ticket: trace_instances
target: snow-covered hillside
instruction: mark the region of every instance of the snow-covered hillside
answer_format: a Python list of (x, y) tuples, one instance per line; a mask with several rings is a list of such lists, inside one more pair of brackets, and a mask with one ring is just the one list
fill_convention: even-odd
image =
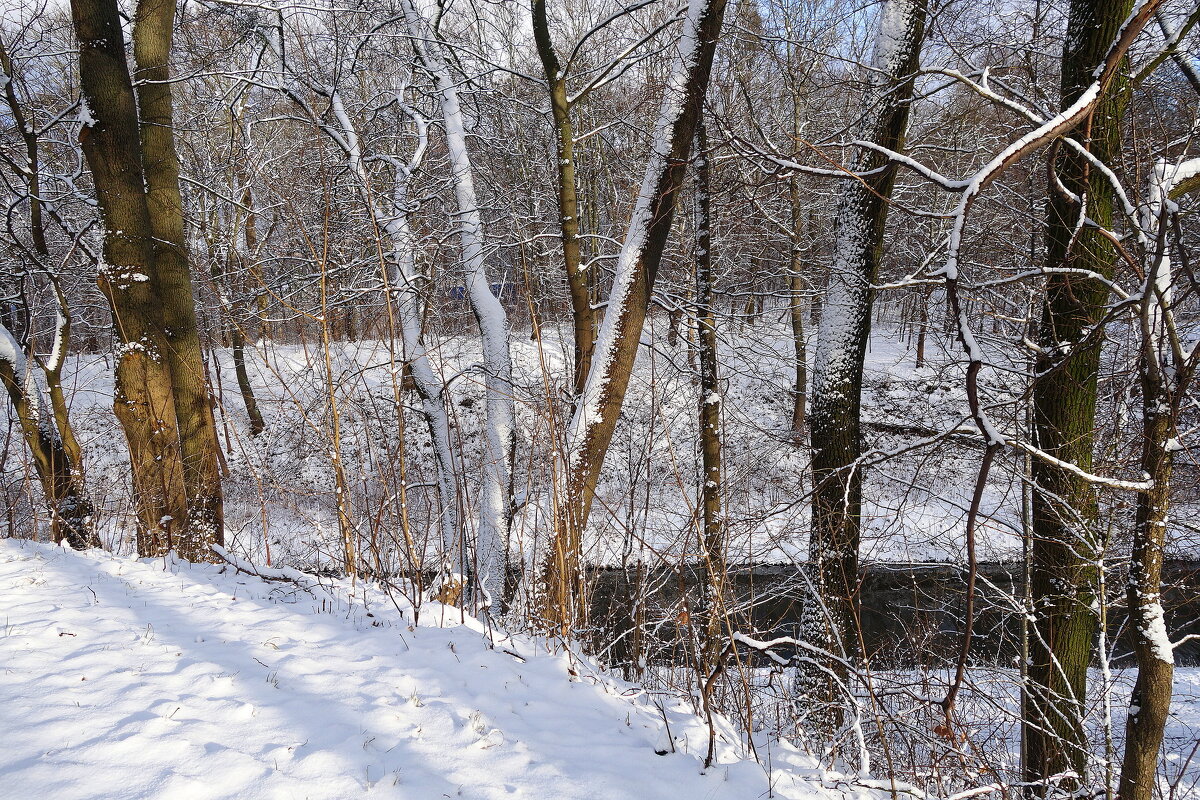
[[(437, 603), (424, 603), (416, 625), (411, 605), (371, 584), (322, 583), (292, 571), (272, 572), (270, 581), (227, 566), (193, 565), (161, 559), (139, 561), (100, 552), (84, 553), (27, 541), (0, 540), (0, 593), (4, 598), (0, 680), (0, 798), (358, 798), (604, 798), (841, 798), (849, 785), (816, 771), (807, 757), (779, 741), (762, 744), (761, 765), (747, 756), (734, 729), (721, 720), (717, 766), (702, 769), (708, 729), (686, 707), (596, 673), (587, 663), (547, 652), (537, 640), (506, 636)], [(860, 786), (848, 796), (875, 796)]]

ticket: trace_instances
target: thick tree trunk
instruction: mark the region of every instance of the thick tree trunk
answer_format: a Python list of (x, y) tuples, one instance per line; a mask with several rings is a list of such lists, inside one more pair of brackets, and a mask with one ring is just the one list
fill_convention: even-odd
[[(1087, 673), (1097, 633), (1096, 596), (1097, 558), (1103, 548), (1094, 489), (1082, 479), (1040, 458), (1034, 461), (1033, 536), (1030, 565), (1034, 622), (1030, 646), (1029, 679), (1023, 700), (1025, 727), (1023, 762), (1026, 781), (1039, 782), (1070, 771), (1079, 775), (1058, 784), (1068, 791), (1085, 783), (1088, 743), (1083, 721), (1087, 692)], [(1109, 292), (1103, 282), (1057, 272), (1048, 279), (1039, 332), (1042, 351), (1036, 366), (1039, 377), (1034, 386), (1034, 434), (1037, 446), (1056, 458), (1091, 471), (1101, 338), (1092, 331), (1105, 313)], [(1062, 73), (1062, 106), (1070, 107), (1093, 81), (1093, 72), (1107, 54), (1131, 8), (1132, 0), (1071, 0)], [(1056, 269), (1071, 268), (1111, 276), (1116, 256), (1112, 243), (1093, 227), (1077, 225), (1082, 211), (1076, 199), (1065, 197), (1052, 182), (1047, 227), (1047, 266)], [(1061, 147), (1054, 167), (1063, 185), (1077, 197), (1086, 197), (1086, 216), (1107, 229), (1112, 224), (1113, 190), (1106, 177), (1070, 148)], [(1081, 135), (1091, 153), (1105, 164), (1116, 164), (1121, 152), (1120, 124), (1125, 95), (1119, 78), (1099, 103)]]
[(161, 320), (166, 341), (165, 358), (170, 369), (188, 505), (188, 529), (176, 547), (182, 556), (191, 560), (210, 560), (210, 544), (223, 544), (223, 509), (219, 448), (212, 399), (207, 386), (186, 245), (179, 179), (180, 168), (174, 142), (172, 86), (169, 65), (177, 0), (139, 0), (135, 14), (133, 32), (133, 48), (147, 210), (153, 237), (152, 249)]
[(171, 376), (166, 354), (170, 351), (158, 313), (164, 289), (158, 283), (154, 257), (154, 236), (146, 203), (135, 99), (127, 65), (122, 28), (115, 0), (72, 0), (72, 17), (80, 48), (80, 80), (87, 121), (79, 138), (92, 175), (105, 232), (103, 249), (104, 261), (97, 282), (109, 302), (119, 343), (116, 367), (114, 408), (129, 445), (138, 528), (138, 553), (157, 556), (186, 542), (188, 508)]
[(691, 0), (680, 45), (656, 124), (653, 149), (617, 265), (615, 278), (583, 394), (577, 405), (568, 435), (565, 482), (555, 499), (555, 534), (544, 568), (544, 613), (551, 628), (565, 639), (582, 617), (581, 554), (583, 533), (607, 451), (614, 432), (638, 350), (652, 290), (675, 211), (678, 192), (683, 183), (697, 121), (700, 117), (726, 0)]
[(576, 397), (582, 394), (591, 363), (595, 337), (595, 313), (592, 307), (588, 277), (581, 267), (579, 207), (575, 175), (574, 136), (566, 83), (550, 36), (546, 12), (546, 0), (533, 0), (531, 6), (534, 38), (548, 86), (555, 135), (558, 181), (557, 190), (563, 259), (572, 308), (574, 352), (573, 390)]
[[(896, 167), (885, 155), (863, 148), (849, 166), (854, 172), (870, 174), (861, 181), (846, 181), (834, 225), (835, 251), (828, 277), (828, 289), (818, 332), (809, 421), (813, 476), (812, 527), (809, 554), (818, 601), (807, 611), (805, 636), (832, 653), (851, 653), (857, 640), (855, 602), (857, 590), (862, 482), (862, 471), (856, 463), (861, 454), (860, 427), (861, 387), (873, 300), (870, 285), (875, 278)], [(875, 70), (863, 108), (866, 116), (859, 138), (898, 152), (903, 148), (925, 20), (925, 0), (890, 0), (882, 12), (873, 61)], [(822, 725), (830, 735), (840, 722), (840, 691), (829, 673), (812, 665), (801, 684), (811, 703), (832, 705)], [(842, 681), (847, 673), (844, 664), (835, 659), (826, 665)]]

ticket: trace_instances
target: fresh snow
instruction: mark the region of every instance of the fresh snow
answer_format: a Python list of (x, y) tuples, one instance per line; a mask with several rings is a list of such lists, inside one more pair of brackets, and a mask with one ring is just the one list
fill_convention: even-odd
[(821, 779), (846, 787), (845, 778), (817, 772), (812, 761), (783, 742), (758, 743), (770, 771), (748, 759), (739, 735), (729, 723), (719, 719), (718, 765), (702, 769), (708, 730), (686, 706), (597, 673), (587, 662), (548, 652), (540, 640), (506, 636), (451, 608), (427, 601), (414, 626), (412, 605), (368, 583), (324, 582), (290, 571), (264, 570), (267, 581), (228, 565), (192, 565), (169, 558), (135, 560), (97, 551), (80, 554), (55, 545), (0, 539), (0, 582), (6, 602), (0, 646), (0, 731), (6, 743), (0, 755), (0, 798), (241, 798), (598, 798), (730, 798), (822, 798), (882, 796), (861, 787), (849, 791), (821, 786)]

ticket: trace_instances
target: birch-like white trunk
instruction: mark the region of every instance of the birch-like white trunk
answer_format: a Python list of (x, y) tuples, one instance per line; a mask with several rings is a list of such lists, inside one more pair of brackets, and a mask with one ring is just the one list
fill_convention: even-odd
[(476, 196), (473, 167), (466, 141), (466, 130), (455, 78), (439, 49), (443, 46), (429, 22), (427, 3), (423, 0), (404, 0), (403, 9), (412, 43), (422, 66), (434, 81), (441, 110), (457, 208), (456, 220), (461, 244), (461, 270), (470, 304), (481, 333), (486, 397), (487, 432), (474, 564), (478, 586), (493, 609), (497, 608), (502, 595), (511, 506), (511, 478), (515, 444), (515, 401), (513, 392), (509, 326), (505, 310), (490, 285), (486, 267), (484, 228)]
[[(300, 94), (283, 85), (279, 88), (302, 108), (310, 119), (345, 155), (349, 169), (358, 179), (374, 223), (387, 236), (392, 256), (388, 263), (389, 290), (398, 318), (403, 361), (408, 363), (422, 406), (435, 454), (437, 488), (442, 511), (439, 525), (446, 568), (461, 571), (464, 558), (458, 523), (457, 508), (460, 492), (451, 444), (449, 416), (446, 408), (445, 385), (432, 368), (422, 333), (422, 298), (418, 285), (419, 272), (415, 260), (416, 246), (409, 220), (408, 181), (420, 166), (427, 144), (427, 128), (424, 118), (405, 104), (402, 91), (396, 93), (397, 106), (413, 121), (417, 129), (418, 145), (407, 161), (389, 154), (374, 156), (390, 164), (394, 171), (391, 194), (381, 197), (373, 192), (360, 136), (338, 88), (310, 86), (311, 90), (329, 97), (332, 122), (314, 111)], [(279, 28), (263, 31), (264, 39), (274, 52), (284, 73), (292, 80), (299, 80), (286, 61)]]

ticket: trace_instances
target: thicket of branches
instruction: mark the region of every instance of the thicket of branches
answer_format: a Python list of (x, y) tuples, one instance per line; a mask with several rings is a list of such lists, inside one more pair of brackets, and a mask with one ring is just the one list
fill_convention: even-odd
[[(856, 781), (943, 797), (979, 787), (1004, 795), (1148, 797), (1184, 791), (1188, 767), (1161, 761), (1175, 663), (1162, 570), (1174, 546), (1196, 541), (1195, 372), (1200, 352), (1194, 192), (1200, 185), (1196, 6), (1185, 0), (896, 0), (863, 6), (819, 0), (388, 0), (347, 3), (75, 0), (7, 11), (0, 33), (0, 167), (5, 211), (0, 272), (0, 377), (11, 403), (3, 460), (8, 534), (206, 560), (228, 553), (386, 582), (418, 605), (430, 596), (516, 628), (540, 631), (643, 684), (740, 721), (740, 732), (713, 721), (712, 736), (790, 736)], [(876, 552), (894, 560), (948, 559), (962, 619), (950, 636), (915, 628), (906, 647), (926, 658), (902, 664), (864, 626), (863, 594)], [(980, 568), (1008, 537), (1007, 582)], [(902, 354), (881, 374), (866, 367), (875, 346)], [(1128, 702), (1112, 664), (1138, 667)]]

